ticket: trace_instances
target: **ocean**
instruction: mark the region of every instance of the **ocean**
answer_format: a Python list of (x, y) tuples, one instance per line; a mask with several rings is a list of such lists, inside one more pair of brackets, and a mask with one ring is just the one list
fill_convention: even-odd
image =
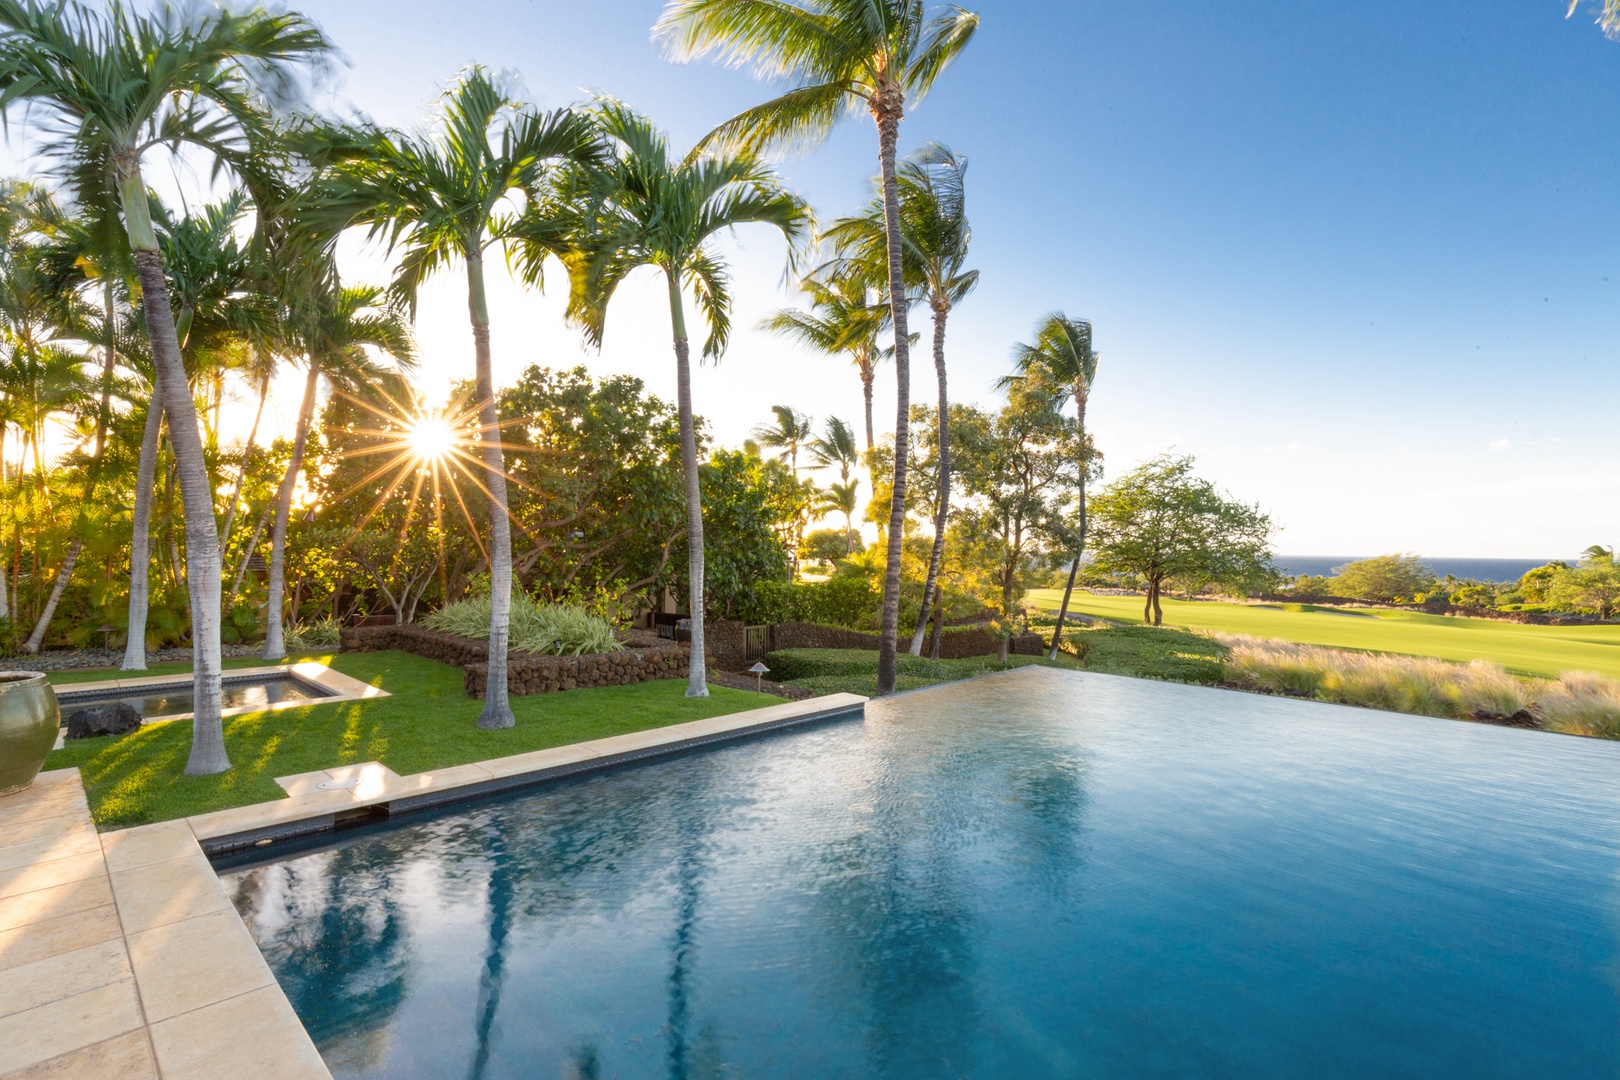
[[(1457, 578), (1496, 582), (1516, 581), (1527, 571), (1552, 561), (1552, 559), (1511, 559), (1432, 557), (1424, 556), (1421, 561), (1439, 576), (1451, 575)], [(1291, 576), (1306, 574), (1314, 576), (1330, 576), (1335, 568), (1368, 556), (1319, 556), (1279, 555), (1274, 562), (1284, 574)], [(1568, 556), (1567, 561), (1574, 562), (1578, 556)]]

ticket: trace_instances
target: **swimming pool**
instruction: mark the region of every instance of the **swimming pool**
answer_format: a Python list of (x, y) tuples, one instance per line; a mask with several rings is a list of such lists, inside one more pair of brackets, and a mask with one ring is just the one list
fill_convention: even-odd
[(1599, 741), (1034, 667), (872, 702), (865, 716), (583, 777), (234, 868), (220, 864), (229, 891), (337, 1077), (1054, 1077), (1106, 1075), (1244, 1077), (1614, 1076), (1620, 1069), (1620, 784), (1620, 746)]

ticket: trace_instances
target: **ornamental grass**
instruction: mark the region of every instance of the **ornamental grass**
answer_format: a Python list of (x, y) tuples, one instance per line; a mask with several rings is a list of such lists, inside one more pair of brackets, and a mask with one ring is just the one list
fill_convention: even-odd
[(1436, 717), (1502, 721), (1572, 733), (1620, 739), (1620, 681), (1587, 672), (1567, 672), (1555, 680), (1519, 678), (1493, 663), (1479, 660), (1464, 664), (1419, 657), (1356, 652), (1232, 634), (1216, 634), (1216, 639), (1230, 651), (1224, 663), (1228, 680), (1262, 689), (1326, 701)]

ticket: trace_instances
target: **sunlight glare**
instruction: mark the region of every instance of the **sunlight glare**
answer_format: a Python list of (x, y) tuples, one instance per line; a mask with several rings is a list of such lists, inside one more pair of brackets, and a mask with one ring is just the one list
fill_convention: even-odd
[(421, 418), (411, 428), (407, 437), (412, 454), (420, 460), (435, 461), (444, 458), (458, 442), (457, 434), (452, 426), (440, 415)]

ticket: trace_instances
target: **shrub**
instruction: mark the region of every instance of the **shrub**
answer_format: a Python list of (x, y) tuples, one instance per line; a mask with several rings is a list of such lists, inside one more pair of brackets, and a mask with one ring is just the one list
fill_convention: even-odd
[(314, 621), (296, 625), (284, 635), (284, 646), (290, 650), (301, 650), (335, 648), (340, 645), (341, 637), (339, 624), (329, 616)]
[[(575, 608), (552, 604), (539, 604), (523, 593), (513, 592), (510, 622), (510, 648), (522, 652), (573, 655), (609, 652), (622, 648), (610, 624), (603, 618)], [(465, 637), (488, 639), (491, 614), (491, 599), (486, 595), (472, 597), (448, 604), (422, 619), (421, 624), (430, 629)]]
[(823, 582), (786, 582), (767, 580), (756, 583), (753, 600), (739, 611), (739, 617), (750, 623), (803, 622), (856, 629), (871, 629), (878, 609), (879, 596), (865, 576), (854, 574), (838, 574)]

